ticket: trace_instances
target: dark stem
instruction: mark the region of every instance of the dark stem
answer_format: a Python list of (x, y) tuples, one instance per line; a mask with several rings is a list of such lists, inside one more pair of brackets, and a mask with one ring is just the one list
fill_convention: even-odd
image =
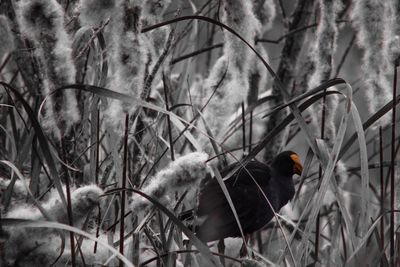
[(3, 69), (7, 64), (11, 58), (12, 53), (11, 55), (11, 53), (8, 53), (3, 62), (1, 63), (0, 68), (0, 73), (1, 73)]
[(243, 150), (243, 154), (247, 153), (246, 152), (246, 133), (245, 135), (246, 131), (245, 122), (246, 122), (245, 117), (245, 110), (244, 103), (243, 101), (241, 105), (242, 117), (242, 140)]
[[(379, 148), (380, 152), (379, 156), (380, 164), (380, 186), (381, 190), (380, 195), (380, 206), (381, 212), (380, 212), (383, 216), (385, 205), (384, 206), (385, 199), (385, 193), (384, 176), (383, 155), (383, 141), (382, 130), (382, 126), (380, 126), (379, 129)], [(384, 215), (381, 220), (380, 223), (380, 245), (381, 251), (384, 251), (385, 242), (383, 241), (385, 240), (384, 233)], [(381, 267), (385, 266), (385, 261), (383, 256), (382, 255), (381, 262)]]
[[(62, 164), (64, 171), (65, 182), (66, 190), (67, 204), (67, 208), (68, 222), (70, 226), (73, 226), (73, 216), (71, 198), (70, 183), (69, 179), (68, 171), (67, 167), (63, 164)], [(74, 233), (71, 231), (69, 231), (70, 237), (71, 258), (71, 266), (75, 267), (76, 266), (75, 245)], [(63, 161), (67, 163), (68, 164), (66, 148), (65, 147), (65, 143), (63, 135), (61, 138), (61, 145), (62, 149)]]
[[(100, 205), (98, 205), (98, 211), (97, 222), (96, 237), (97, 239), (100, 235), (100, 231), (101, 217), (101, 212)], [(97, 250), (97, 247), (98, 243), (96, 242), (95, 241), (93, 253), (96, 254)]]
[[(321, 139), (324, 140), (325, 136), (325, 127), (326, 107), (326, 90), (325, 88), (324, 92), (322, 108), (321, 123)], [(316, 227), (315, 246), (315, 262), (318, 262), (319, 252), (319, 245), (320, 225), (320, 212), (317, 217), (316, 223)], [(321, 181), (322, 175), (322, 167), (320, 164), (319, 169), (319, 181)]]
[[(207, 46), (210, 47), (212, 46), (214, 40), (214, 36), (216, 31), (216, 26), (217, 25), (213, 24), (211, 26), (211, 33), (207, 43)], [(209, 69), (210, 67), (212, 56), (212, 52), (210, 53), (208, 53), (206, 59), (206, 64), (205, 62), (206, 69)], [(222, 48), (222, 45), (221, 46)]]
[[(397, 86), (397, 64), (394, 65), (393, 89), (393, 94), (392, 117), (392, 127), (391, 160), (391, 171), (390, 188), (391, 196), (390, 200), (391, 206), (391, 210), (395, 210), (395, 163), (396, 153), (395, 149), (396, 121), (396, 106)], [(395, 253), (395, 213), (391, 211), (390, 216), (390, 262), (391, 266), (395, 267), (395, 257), (394, 259)]]
[[(120, 222), (120, 234), (119, 251), (122, 255), (124, 252), (124, 228), (125, 206), (126, 190), (124, 190), (126, 187), (127, 162), (128, 142), (129, 120), (129, 114), (126, 114), (125, 123), (124, 147), (123, 154), (123, 163), (122, 180), (122, 184), (121, 186), (123, 190), (121, 192), (121, 201)], [(121, 259), (119, 266), (122, 267), (124, 266), (123, 262)]]
[(198, 55), (203, 53), (207, 52), (216, 48), (222, 48), (223, 46), (223, 44), (222, 43), (218, 43), (201, 49), (187, 54), (181, 56), (174, 59), (172, 59), (170, 64), (173, 65), (179, 62), (184, 60)]
[[(170, 146), (171, 160), (173, 161), (175, 160), (173, 144), (172, 129), (170, 118), (169, 114), (168, 116), (167, 114), (167, 119), (169, 138)], [(169, 111), (170, 111), (169, 107), (168, 94), (168, 86), (165, 77), (164, 72), (163, 75), (163, 79), (164, 91), (166, 110)]]
[[(222, 254), (223, 255), (225, 252), (225, 246), (224, 239), (220, 239), (218, 242), (218, 246), (217, 244), (218, 249), (218, 253)], [(225, 258), (223, 256), (220, 256), (220, 261), (223, 267), (224, 265), (225, 267)]]
[(249, 153), (251, 152), (252, 148), (252, 143), (253, 127), (253, 111), (251, 111), (250, 114), (250, 119), (249, 134)]
[(345, 236), (344, 229), (343, 225), (341, 225), (341, 232), (343, 247), (344, 258), (344, 262), (348, 261), (347, 260), (347, 251), (346, 240)]

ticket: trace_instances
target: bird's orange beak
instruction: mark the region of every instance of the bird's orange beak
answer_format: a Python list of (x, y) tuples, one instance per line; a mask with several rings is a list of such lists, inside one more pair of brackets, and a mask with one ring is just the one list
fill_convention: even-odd
[(299, 158), (297, 154), (293, 154), (290, 156), (291, 158), (294, 162), (294, 173), (300, 175), (301, 175), (302, 171), (303, 171), (303, 167)]

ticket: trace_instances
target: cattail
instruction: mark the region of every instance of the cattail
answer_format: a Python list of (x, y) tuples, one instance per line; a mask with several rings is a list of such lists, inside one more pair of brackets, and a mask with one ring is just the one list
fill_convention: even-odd
[[(265, 67), (258, 57), (252, 57), (250, 61), (249, 76), (249, 89), (247, 98), (247, 102), (249, 105), (253, 104), (258, 98), (258, 94), (266, 90), (268, 79), (267, 72), (265, 69)], [(262, 46), (257, 46), (256, 49), (267, 62), (269, 59), (266, 49)]]
[(109, 18), (116, 16), (115, 12), (116, 12), (116, 0), (81, 0), (81, 5), (79, 19), (83, 25), (87, 25), (93, 27), (98, 27), (103, 22)]
[[(239, 84), (233, 84), (239, 80), (233, 80), (232, 73), (228, 71), (229, 66), (228, 57), (224, 55), (217, 59), (214, 65), (202, 88), (204, 92), (202, 94), (205, 98), (199, 103), (202, 107), (206, 105), (203, 113), (205, 122), (210, 130), (214, 138), (219, 139), (219, 137), (223, 132), (224, 128), (226, 128), (231, 117), (236, 111), (238, 104), (242, 102), (243, 100), (242, 96), (235, 94), (234, 90), (238, 88)], [(209, 137), (203, 134), (199, 135), (199, 142), (207, 153), (211, 153), (212, 147), (209, 141)], [(224, 102), (224, 106), (220, 104)]]
[[(38, 228), (34, 230), (27, 228), (13, 227), (8, 232), (10, 235), (5, 244), (4, 258), (8, 266), (13, 266), (17, 263), (22, 266), (46, 266), (53, 262), (59, 255), (59, 249), (62, 245), (58, 234), (53, 230), (49, 228)], [(71, 201), (74, 220), (74, 226), (81, 227), (82, 222), (86, 219), (91, 210), (97, 206), (100, 200), (100, 195), (104, 194), (100, 188), (95, 185), (90, 185), (79, 188), (72, 193), (71, 197)], [(42, 205), (46, 212), (52, 216), (58, 222), (66, 224), (68, 221), (68, 216), (65, 207), (62, 205), (57, 192), (52, 192), (48, 201)], [(11, 218), (15, 218), (35, 220), (44, 220), (43, 215), (35, 208), (29, 206), (21, 205), (8, 213), (7, 212), (6, 217)], [(70, 259), (67, 256), (65, 260)]]
[[(207, 171), (207, 165), (205, 162), (208, 158), (207, 154), (199, 152), (193, 152), (177, 159), (169, 164), (169, 166), (157, 173), (142, 190), (146, 194), (156, 199), (164, 205), (168, 205), (174, 192), (182, 193), (186, 190), (197, 188), (201, 180), (206, 177)], [(131, 198), (131, 208), (134, 214), (138, 214), (140, 216), (146, 213), (151, 206), (151, 203), (146, 199), (141, 196), (136, 194)]]
[[(385, 42), (385, 32), (388, 32), (393, 20), (393, 16), (386, 17), (389, 13), (393, 12), (390, 5), (391, 1), (365, 0), (356, 0), (351, 15), (353, 25), (357, 31), (357, 44), (364, 49), (362, 68), (364, 72), (364, 81), (366, 88), (366, 92), (367, 102), (370, 113), (375, 113), (377, 109), (390, 101), (391, 97), (391, 87), (386, 75), (390, 69), (390, 60), (387, 56), (390, 54), (388, 50), (390, 42)], [(390, 122), (390, 116), (386, 116), (381, 121), (384, 125)]]
[[(104, 193), (98, 186), (94, 185), (87, 185), (79, 188), (72, 192), (71, 197), (71, 202), (74, 222), (78, 225), (82, 221), (83, 221), (92, 209), (96, 207), (100, 200), (100, 196)], [(68, 223), (68, 217), (67, 212), (60, 200), (58, 192), (52, 191), (47, 202), (42, 205), (43, 207), (49, 215), (58, 222), (63, 223)], [(7, 215), (7, 217), (16, 218), (21, 218), (37, 220), (42, 220), (43, 218), (42, 214), (38, 210), (34, 208), (28, 208), (22, 205), (21, 206), (11, 211)]]
[(0, 36), (2, 36), (2, 40), (0, 44), (0, 61), (5, 54), (10, 52), (15, 49), (14, 48), (14, 38), (12, 34), (9, 21), (7, 17), (3, 15), (0, 15)]
[[(258, 94), (266, 89), (267, 79), (267, 72), (261, 60), (252, 53), (251, 52), (249, 62), (250, 67), (249, 70), (249, 90), (247, 100), (248, 106), (256, 102), (258, 98)], [(276, 14), (276, 8), (275, 4), (273, 0), (253, 0), (253, 11), (256, 17), (259, 21), (261, 25), (260, 30), (256, 33), (260, 36), (272, 27), (272, 23), (275, 18)], [(268, 55), (266, 50), (262, 44), (254, 46), (256, 49), (267, 62), (269, 60)]]
[[(139, 99), (142, 89), (144, 80), (147, 51), (143, 44), (143, 39), (140, 33), (142, 25), (140, 19), (142, 14), (143, 6), (146, 1), (133, 1), (123, 0), (118, 3), (117, 10), (117, 15), (114, 19), (112, 26), (113, 35), (112, 40), (113, 53), (111, 58), (114, 69), (113, 75), (109, 83), (109, 88), (118, 92), (128, 94)], [(113, 126), (122, 127), (123, 113), (128, 113), (133, 107), (134, 103), (128, 104), (121, 104), (121, 101), (111, 100), (106, 115), (108, 120)]]
[(386, 20), (384, 31), (383, 46), (386, 48), (382, 51), (388, 53), (388, 54), (384, 56), (392, 60), (397, 59), (400, 55), (400, 5), (399, 1), (393, 0), (387, 0), (387, 7), (384, 16)]
[[(72, 192), (71, 197), (71, 202), (73, 215), (74, 226), (79, 225), (97, 205), (100, 201), (100, 196), (104, 193), (98, 186), (94, 185), (87, 185), (79, 188)], [(49, 208), (49, 213), (53, 215), (55, 219), (59, 222), (67, 224), (68, 222), (68, 215), (65, 209), (64, 210), (62, 204), (57, 200), (52, 199), (48, 202), (53, 204)]]
[[(236, 111), (239, 104), (245, 101), (248, 94), (249, 88), (250, 60), (254, 56), (246, 44), (235, 36), (228, 32), (224, 32), (224, 43), (223, 55), (217, 60), (205, 82), (204, 90), (206, 91), (205, 98), (206, 102), (212, 96), (204, 112), (205, 120), (212, 132), (213, 136), (218, 138), (223, 132), (230, 118)], [(242, 36), (248, 42), (253, 46), (256, 35), (260, 30), (261, 26), (253, 11), (253, 5), (251, 1), (227, 0), (223, 2), (224, 12), (222, 18), (223, 23), (230, 27)], [(200, 137), (200, 142), (209, 152), (208, 137)]]
[[(47, 96), (51, 91), (61, 86), (75, 82), (75, 69), (71, 54), (71, 39), (68, 35), (64, 27), (63, 10), (61, 6), (54, 0), (49, 1), (45, 0), (25, 0), (18, 3), (18, 22), (23, 33), (34, 41), (36, 48), (35, 52), (43, 68), (43, 96)], [(57, 139), (60, 139), (62, 133), (67, 135), (74, 123), (78, 122), (80, 117), (75, 92), (70, 90), (55, 93), (47, 102), (44, 126), (51, 131)]]
[(261, 29), (262, 33), (268, 30), (272, 27), (272, 23), (274, 20), (276, 16), (276, 6), (273, 0), (253, 0), (254, 4), (253, 5), (253, 9), (255, 14), (257, 18), (260, 21), (261, 25)]
[[(332, 71), (333, 61), (333, 56), (336, 50), (337, 37), (338, 33), (336, 22), (337, 15), (341, 8), (341, 1), (327, 1), (319, 0), (320, 8), (320, 19), (316, 33), (317, 34), (315, 43), (310, 52), (310, 58), (313, 62), (314, 70), (308, 82), (308, 88), (310, 89), (329, 79)], [(336, 96), (327, 96), (326, 101), (325, 116), (326, 138), (332, 143), (335, 137), (336, 131), (334, 120), (335, 111), (338, 105), (338, 100)], [(321, 116), (317, 115), (322, 113), (320, 105), (316, 108), (318, 109), (311, 112), (317, 116), (318, 125), (321, 125)]]
[[(249, 60), (250, 56), (253, 56), (252, 51), (240, 39), (228, 32), (224, 32), (225, 36), (224, 55), (226, 55), (229, 62), (229, 71), (232, 75), (233, 81), (229, 90), (242, 99), (239, 103), (244, 100), (247, 95), (248, 87)], [(254, 45), (254, 41), (257, 33), (260, 32), (261, 27), (260, 23), (253, 12), (253, 6), (251, 1), (229, 0), (223, 1), (224, 11), (222, 21), (228, 26), (237, 32), (248, 42), (252, 45)]]
[[(146, 79), (144, 89), (140, 98), (145, 99), (149, 96), (154, 80), (162, 80), (159, 70), (161, 66), (168, 68), (170, 63), (171, 57), (169, 53), (173, 40), (174, 35), (171, 31), (171, 27), (167, 25), (153, 30), (144, 34), (143, 39), (146, 44), (145, 46), (148, 50), (148, 56), (146, 64)], [(143, 10), (142, 23), (144, 27), (156, 24), (163, 21), (163, 16), (171, 1), (169, 0), (148, 0), (144, 5)]]

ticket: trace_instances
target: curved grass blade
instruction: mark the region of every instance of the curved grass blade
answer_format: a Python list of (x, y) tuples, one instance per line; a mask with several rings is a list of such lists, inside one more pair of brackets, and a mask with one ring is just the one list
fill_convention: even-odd
[(368, 210), (369, 192), (369, 181), (368, 154), (367, 147), (365, 138), (365, 134), (359, 113), (355, 104), (353, 102), (351, 112), (352, 118), (356, 132), (360, 153), (361, 175), (361, 206), (360, 233), (363, 237), (366, 231), (369, 215), (368, 216), (369, 208)]
[(32, 126), (36, 134), (44, 159), (46, 162), (48, 167), (55, 186), (60, 196), (60, 198), (66, 209), (67, 206), (66, 199), (63, 192), (60, 178), (57, 171), (55, 162), (52, 154), (50, 150), (49, 145), (42, 129), (33, 111), (29, 105), (24, 99), (23, 97), (15, 88), (8, 84), (0, 81), (0, 85), (6, 88), (6, 90), (12, 92), (22, 104), (32, 124)]
[(54, 218), (49, 214), (46, 211), (36, 199), (32, 193), (27, 183), (25, 178), (19, 170), (14, 164), (9, 161), (5, 160), (0, 160), (0, 163), (2, 163), (6, 165), (11, 168), (16, 175), (22, 182), (26, 190), (32, 199), (36, 206), (42, 214), (44, 218), (45, 218), (48, 220), (54, 220)]
[[(389, 101), (389, 102), (375, 113), (366, 121), (362, 124), (362, 127), (364, 131), (370, 127), (388, 112), (392, 109), (393, 103), (393, 101)], [(341, 148), (339, 159), (343, 157), (343, 156), (355, 141), (357, 137), (357, 133), (354, 133), (349, 139), (343, 146), (342, 150)], [(396, 104), (397, 106), (400, 102), (400, 96), (397, 96), (395, 105)]]
[[(225, 184), (222, 178), (220, 173), (216, 167), (215, 166), (211, 166), (212, 169), (215, 175), (215, 179), (217, 179), (217, 181), (222, 190), (225, 197), (228, 202), (229, 205), (231, 210), (232, 210), (234, 216), (241, 235), (243, 240), (243, 242), (245, 242), (245, 238), (243, 230), (241, 224), (239, 220), (239, 217), (237, 213), (232, 200)], [(245, 244), (246, 248), (247, 253), (248, 251), (247, 244)]]
[(382, 218), (382, 215), (380, 215), (370, 227), (368, 231), (366, 232), (361, 241), (350, 256), (348, 258), (344, 266), (347, 266), (349, 262), (353, 261), (352, 260), (363, 247), (368, 240)]
[[(241, 160), (241, 165), (245, 165), (255, 157), (261, 150), (265, 148), (275, 135), (279, 134), (280, 132), (295, 119), (293, 114), (290, 114), (282, 120), (280, 124), (279, 124), (266, 135), (252, 150), (246, 157)], [(334, 91), (328, 91), (326, 92), (320, 93), (312, 97), (299, 106), (299, 111), (303, 111), (322, 98), (326, 95), (327, 96), (333, 94), (341, 94), (340, 92)], [(228, 178), (240, 168), (238, 167), (229, 172), (226, 178)]]
[[(330, 180), (330, 187), (335, 196), (341, 213), (345, 222), (348, 235), (350, 239), (351, 246), (350, 249), (354, 249), (354, 247), (358, 244), (356, 236), (356, 232), (351, 221), (349, 213), (346, 208), (344, 203), (345, 203), (341, 196), (339, 192), (339, 188), (337, 184), (336, 179), (333, 177), (333, 178), (328, 180)], [(322, 139), (320, 143), (321, 151), (324, 155), (324, 158), (326, 158), (326, 164), (328, 163), (329, 159), (329, 151), (325, 143)]]
[(303, 171), (300, 178), (300, 182), (297, 191), (296, 191), (294, 196), (292, 202), (296, 202), (298, 198), (305, 180), (309, 172), (312, 161), (314, 155), (311, 149), (309, 149), (307, 153), (306, 158), (303, 165), (304, 167)]
[(263, 118), (267, 117), (287, 107), (291, 104), (293, 104), (302, 100), (308, 97), (330, 88), (330, 87), (342, 84), (346, 84), (346, 81), (340, 78), (335, 78), (327, 81), (323, 83), (315, 88), (308, 91), (294, 98), (288, 102), (277, 107), (270, 111), (261, 118)]
[(346, 98), (345, 108), (346, 107), (345, 113), (342, 118), (334, 144), (332, 151), (329, 157), (329, 162), (327, 163), (323, 177), (322, 176), (320, 187), (317, 193), (311, 206), (311, 212), (307, 222), (302, 240), (299, 246), (301, 248), (300, 253), (296, 259), (301, 259), (305, 252), (307, 247), (307, 243), (311, 234), (312, 229), (314, 225), (322, 204), (323, 203), (323, 199), (327, 190), (337, 161), (342, 143), (344, 138), (351, 112), (351, 96), (352, 94), (350, 86), (347, 86), (348, 92)]

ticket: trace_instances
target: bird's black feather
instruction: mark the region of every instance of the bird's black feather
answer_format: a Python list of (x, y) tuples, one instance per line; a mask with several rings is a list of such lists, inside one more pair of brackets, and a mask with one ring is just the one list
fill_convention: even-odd
[[(242, 166), (239, 170), (228, 179), (224, 181), (234, 206), (244, 233), (245, 234), (251, 233), (258, 230), (268, 223), (274, 216), (273, 210), (277, 212), (294, 196), (294, 187), (292, 176), (294, 173), (294, 163), (290, 156), (295, 153), (290, 151), (279, 154), (274, 162), (270, 166), (255, 160), (249, 162), (246, 166)], [(201, 183), (197, 208), (193, 217), (198, 221), (193, 222), (194, 229), (198, 237), (205, 242), (216, 240), (227, 237), (239, 237), (241, 234), (233, 213), (225, 196), (217, 180), (209, 176)], [(224, 177), (238, 166), (233, 164), (221, 171), (221, 176)], [(188, 219), (193, 212), (181, 214)]]

